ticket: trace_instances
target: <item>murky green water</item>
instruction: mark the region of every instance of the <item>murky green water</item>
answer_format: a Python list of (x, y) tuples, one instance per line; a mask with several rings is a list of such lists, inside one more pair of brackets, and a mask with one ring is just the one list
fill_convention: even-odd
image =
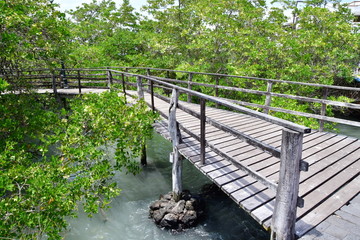
[[(121, 240), (140, 240), (144, 239), (149, 240), (174, 239), (179, 240), (234, 240), (254, 240), (269, 239), (269, 235), (250, 217), (234, 203), (231, 199), (226, 196), (215, 196), (207, 199), (207, 217), (201, 224), (194, 228), (181, 233), (174, 234), (166, 230), (159, 229), (148, 217), (148, 207), (152, 201), (158, 199), (159, 195), (171, 191), (171, 165), (168, 161), (169, 152), (171, 151), (171, 144), (159, 135), (154, 133), (154, 137), (148, 142), (148, 166), (144, 168), (142, 173), (136, 176), (128, 175), (120, 173), (116, 176), (119, 186), (123, 189), (121, 195), (114, 200), (111, 205), (111, 209), (107, 210), (104, 214), (99, 214), (91, 218), (87, 218), (86, 214), (80, 214), (79, 218), (71, 220), (70, 229), (65, 235), (65, 239), (70, 240), (94, 239)], [(191, 192), (198, 193), (203, 185), (211, 182), (193, 166), (188, 161), (184, 161), (183, 183), (185, 189), (189, 189)]]

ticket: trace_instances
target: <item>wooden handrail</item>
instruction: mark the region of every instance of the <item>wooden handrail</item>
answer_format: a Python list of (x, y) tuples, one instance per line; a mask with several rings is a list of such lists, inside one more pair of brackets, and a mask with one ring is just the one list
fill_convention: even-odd
[(325, 87), (331, 89), (341, 90), (358, 91), (360, 92), (360, 88), (350, 87), (331, 85), (321, 84), (302, 82), (290, 81), (286, 80), (272, 79), (255, 77), (243, 76), (214, 73), (196, 72), (190, 71), (175, 70), (169, 69), (154, 68), (142, 67), (110, 67), (110, 69), (122, 68), (133, 69), (140, 69), (144, 70), (148, 69), (150, 70), (165, 71), (182, 73), (193, 74), (214, 76), (223, 77), (236, 78), (254, 80), (260, 80), (268, 82), (269, 81), (276, 83), (285, 83), (295, 85), (301, 85), (315, 87)]
[[(353, 126), (360, 126), (359, 122), (326, 116), (326, 105), (330, 106), (343, 107), (351, 109), (360, 109), (360, 104), (348, 103), (336, 101), (328, 100), (323, 95), (323, 99), (284, 94), (271, 92), (273, 83), (283, 83), (296, 84), (317, 87), (322, 87), (327, 90), (332, 89), (343, 90), (347, 90), (359, 92), (360, 88), (345, 87), (339, 86), (332, 86), (328, 85), (297, 82), (260, 78), (237, 76), (224, 74), (195, 72), (166, 69), (142, 67), (108, 67), (95, 69), (83, 68), (78, 68), (64, 69), (68, 72), (67, 77), (68, 80), (78, 80), (80, 71), (82, 71), (81, 76), (83, 84), (87, 80), (93, 80), (92, 83), (100, 83), (105, 80), (109, 80), (109, 73), (113, 73), (112, 77), (114, 80), (117, 76), (121, 76), (123, 83), (123, 90), (124, 90), (125, 81), (124, 77), (137, 76), (141, 74), (128, 73), (128, 69), (137, 69), (146, 70), (149, 78), (151, 73), (150, 70), (159, 71), (166, 71), (166, 75), (170, 72), (179, 72), (189, 74), (187, 81), (165, 78), (156, 77), (156, 78), (169, 82), (187, 85), (188, 90), (192, 90), (192, 86), (203, 86), (217, 89), (221, 89), (241, 92), (266, 96), (264, 105), (251, 103), (230, 99), (225, 99), (228, 101), (245, 106), (260, 108), (264, 109), (264, 113), (268, 113), (269, 110), (273, 111), (314, 118), (319, 120), (320, 130), (323, 130), (324, 122), (325, 121), (345, 124)], [(192, 81), (195, 74), (210, 75), (210, 76), (225, 77), (242, 78), (260, 80), (268, 81), (268, 86), (267, 91), (263, 91), (218, 85), (201, 83)], [(321, 104), (321, 110), (319, 114), (306, 113), (280, 108), (270, 106), (271, 97), (278, 97)], [(53, 76), (50, 74), (42, 74), (40, 75), (32, 75), (27, 78), (31, 79), (49, 79)], [(50, 72), (50, 69), (32, 69), (18, 72), (33, 72), (37, 71)], [(190, 102), (193, 95), (188, 91), (188, 101)], [(85, 74), (85, 72), (93, 72), (95, 71), (99, 71), (103, 73)], [(125, 72), (114, 70), (114, 68), (118, 68), (125, 69)], [(81, 90), (81, 86), (78, 81), (79, 93)], [(58, 72), (62, 69), (56, 69), (52, 72)], [(75, 72), (74, 74), (70, 74), (71, 70)], [(105, 76), (102, 78), (99, 76)], [(96, 80), (100, 82), (95, 82)]]

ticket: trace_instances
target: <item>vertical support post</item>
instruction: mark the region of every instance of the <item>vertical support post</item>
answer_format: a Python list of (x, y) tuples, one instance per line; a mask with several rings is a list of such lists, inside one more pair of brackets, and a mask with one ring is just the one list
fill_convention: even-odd
[[(191, 84), (193, 76), (193, 73), (189, 73), (188, 78), (188, 89), (191, 90), (192, 90), (192, 84)], [(192, 101), (192, 97), (190, 93), (188, 93), (187, 96), (187, 102), (191, 103)]]
[(147, 160), (146, 147), (146, 143), (144, 143), (142, 147), (141, 155), (140, 159), (141, 157), (140, 161), (142, 166), (146, 166), (147, 164)]
[[(137, 88), (138, 98), (139, 100), (144, 99), (144, 95), (142, 81), (142, 77), (138, 76), (137, 79)], [(146, 154), (146, 145), (144, 142), (144, 145), (142, 147), (142, 151), (140, 159), (141, 163), (143, 166), (147, 165)]]
[(169, 131), (172, 141), (173, 151), (170, 155), (170, 159), (172, 163), (172, 186), (173, 196), (175, 201), (179, 201), (181, 197), (182, 189), (182, 163), (178, 149), (178, 145), (180, 144), (180, 138), (181, 138), (178, 125), (176, 118), (176, 110), (178, 102), (179, 93), (177, 89), (173, 89), (172, 93), (172, 97), (170, 101), (169, 116), (169, 126), (168, 124)]
[(109, 89), (110, 89), (112, 84), (113, 84), (113, 80), (111, 71), (108, 69), (107, 72), (108, 84), (107, 84)]
[[(150, 76), (151, 72), (150, 73), (150, 69), (147, 68), (146, 71), (146, 75), (149, 76)], [(148, 89), (150, 90), (151, 79), (150, 81), (148, 78)]]
[(215, 92), (215, 96), (218, 97), (219, 95), (219, 90), (217, 86), (219, 85), (219, 78), (217, 75), (215, 80), (216, 82)]
[(69, 88), (67, 79), (66, 74), (65, 65), (64, 67), (64, 63), (65, 62), (61, 61), (61, 68), (62, 66), (61, 73), (61, 80), (63, 81), (64, 87), (65, 88)]
[(56, 83), (56, 79), (54, 74), (52, 74), (52, 86), (54, 95), (57, 96), (57, 90)]
[[(265, 104), (263, 104), (267, 107), (269, 107), (271, 103), (271, 94), (273, 83), (272, 81), (268, 81), (267, 86), (267, 92), (268, 94), (266, 95)], [(265, 114), (268, 114), (269, 113), (269, 109), (265, 108), (264, 111)]]
[(206, 117), (205, 113), (206, 103), (205, 99), (201, 98), (200, 101), (200, 156), (201, 164), (204, 165), (205, 165), (205, 125)]
[(138, 76), (137, 79), (137, 88), (138, 98), (140, 99), (144, 99), (144, 95), (142, 81), (142, 77)]
[[(215, 81), (216, 81), (215, 92), (215, 96), (218, 97), (219, 95), (219, 91), (218, 87), (219, 83), (219, 78), (217, 75)], [(219, 105), (217, 102), (216, 105), (217, 109), (219, 106)]]
[(125, 99), (125, 104), (126, 102), (126, 92), (125, 81), (125, 77), (123, 72), (121, 76), (122, 76), (122, 86)]
[(282, 139), (280, 171), (279, 181), (277, 191), (274, 211), (272, 219), (271, 236), (271, 240), (291, 240), (295, 239), (295, 231), (296, 213), (298, 201), (298, 196), (300, 173), (300, 167), (302, 152), (303, 133), (297, 132), (287, 129), (283, 129), (282, 134)]
[[(129, 80), (127, 76), (126, 78), (126, 82), (130, 81)], [(128, 68), (125, 68), (125, 72), (128, 72)]]
[(79, 94), (83, 93), (81, 91), (81, 79), (80, 70), (77, 70), (77, 76), (78, 84)]
[(149, 80), (150, 82), (150, 87), (151, 99), (151, 103), (152, 111), (155, 112), (155, 109), (154, 96), (153, 81)]
[[(322, 103), (321, 110), (320, 114), (323, 116), (326, 116), (326, 108), (327, 104), (326, 103)], [(319, 130), (320, 132), (324, 131), (324, 122), (325, 124), (324, 120), (320, 120), (319, 123)], [(323, 99), (327, 99), (328, 93), (328, 88), (324, 88), (323, 91)]]

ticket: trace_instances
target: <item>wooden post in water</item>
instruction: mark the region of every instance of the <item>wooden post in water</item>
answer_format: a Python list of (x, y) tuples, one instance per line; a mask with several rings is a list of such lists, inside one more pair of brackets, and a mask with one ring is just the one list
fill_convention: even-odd
[(142, 149), (140, 161), (142, 166), (146, 166), (147, 164), (147, 160), (146, 147), (146, 143), (144, 143), (142, 147)]
[[(144, 99), (144, 95), (142, 81), (142, 79), (139, 75), (137, 78), (137, 87), (138, 99)], [(142, 151), (140, 159), (141, 165), (145, 166), (146, 165), (147, 165), (146, 147), (146, 143), (144, 143), (142, 147)]]
[(272, 219), (271, 232), (271, 240), (291, 240), (295, 239), (295, 231), (296, 213), (298, 202), (298, 193), (299, 187), (300, 169), (302, 150), (303, 133), (293, 131), (285, 128), (282, 133), (281, 157), (279, 181), (277, 191), (274, 211)]
[(169, 122), (168, 127), (171, 139), (172, 139), (173, 151), (170, 155), (170, 160), (172, 163), (172, 186), (173, 196), (175, 201), (179, 201), (181, 197), (182, 189), (182, 163), (178, 149), (178, 145), (180, 144), (181, 138), (177, 121), (176, 120), (176, 110), (178, 102), (179, 93), (177, 89), (173, 89), (172, 93), (172, 97), (170, 102), (169, 115)]

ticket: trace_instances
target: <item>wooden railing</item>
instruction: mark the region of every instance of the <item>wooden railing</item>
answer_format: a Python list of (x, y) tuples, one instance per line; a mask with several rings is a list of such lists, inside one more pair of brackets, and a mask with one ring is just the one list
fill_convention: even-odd
[[(244, 93), (247, 94), (253, 94), (261, 96), (265, 96), (264, 103), (261, 104), (238, 100), (239, 99), (227, 99), (227, 100), (240, 105), (253, 108), (262, 109), (264, 113), (269, 113), (269, 111), (278, 112), (316, 119), (319, 121), (319, 130), (323, 131), (325, 122), (339, 123), (353, 126), (360, 127), (360, 122), (343, 119), (334, 117), (326, 116), (326, 110), (327, 106), (335, 107), (336, 108), (351, 109), (360, 111), (360, 104), (337, 101), (330, 100), (328, 99), (331, 95), (340, 91), (347, 93), (346, 95), (355, 100), (360, 101), (360, 88), (319, 84), (271, 79), (250, 77), (212, 73), (206, 73), (174, 70), (154, 68), (138, 67), (111, 67), (111, 69), (124, 69), (126, 73), (132, 71), (149, 76), (161, 75), (166, 77), (159, 77), (158, 79), (176, 84), (186, 85), (189, 90), (196, 86), (210, 88), (214, 90), (214, 96), (219, 97), (219, 90), (224, 90)], [(320, 104), (319, 114), (310, 113), (291, 110), (279, 107), (272, 107), (271, 102), (274, 97), (277, 97), (294, 100), (301, 102), (306, 102)], [(284, 85), (289, 85), (294, 87), (299, 86), (305, 86), (317, 89), (317, 92), (321, 94), (322, 99), (311, 96), (301, 96), (286, 94), (274, 91), (275, 85), (279, 85), (279, 88)], [(235, 86), (220, 85), (221, 82), (225, 83), (229, 78), (232, 83), (232, 80), (240, 79), (243, 81), (256, 81), (264, 82), (260, 85), (266, 86), (266, 90), (258, 90), (242, 88)], [(208, 76), (212, 77), (213, 83), (194, 82), (195, 76)], [(169, 77), (171, 73), (187, 75), (187, 79), (185, 80), (170, 79)], [(188, 101), (191, 102), (191, 95), (188, 94)]]
[[(83, 88), (118, 88), (126, 94), (128, 89), (137, 90), (137, 97), (144, 98), (144, 91), (151, 95), (150, 107), (156, 112), (155, 97), (170, 103), (169, 116), (162, 114), (169, 122), (169, 130), (173, 145), (173, 152), (171, 156), (173, 164), (173, 192), (178, 195), (182, 192), (181, 177), (181, 167), (178, 148), (181, 142), (180, 129), (200, 142), (200, 158), (202, 164), (206, 164), (205, 149), (207, 147), (270, 189), (277, 193), (271, 229), (278, 239), (290, 239), (294, 236), (294, 229), (296, 217), (296, 208), (303, 205), (303, 201), (298, 196), (300, 171), (307, 171), (308, 164), (301, 160), (303, 134), (311, 133), (309, 128), (269, 115), (267, 111), (263, 113), (239, 105), (237, 100), (220, 98), (215, 90), (215, 97), (191, 89), (193, 85), (241, 92), (257, 94), (266, 96), (262, 109), (275, 111), (270, 105), (273, 96), (295, 99), (323, 104), (323, 106), (329, 105), (360, 109), (358, 104), (344, 103), (323, 99), (295, 96), (272, 92), (273, 83), (290, 83), (286, 81), (267, 79), (249, 78), (219, 74), (200, 73), (148, 68), (135, 68), (145, 70), (147, 74), (130, 73), (128, 68), (123, 71), (108, 69), (66, 69), (67, 88), (77, 88), (80, 95)], [(272, 181), (234, 159), (207, 140), (206, 135), (206, 124), (210, 125), (230, 134), (243, 141), (275, 157), (280, 159), (280, 167), (278, 184)], [(284, 127), (282, 137), (281, 151), (274, 147), (207, 116), (206, 109), (207, 104), (225, 107), (230, 110), (240, 112)], [(231, 78), (238, 78), (262, 80), (267, 82), (267, 91), (252, 90), (219, 85), (220, 78), (216, 79), (216, 84), (196, 83), (192, 81), (195, 74)], [(28, 71), (22, 74), (33, 86), (52, 88), (56, 95), (59, 87), (63, 85), (65, 77), (43, 69)], [(195, 134), (176, 120), (176, 112), (177, 108), (199, 119), (200, 129), (200, 135)], [(358, 122), (326, 117), (324, 111), (321, 115), (301, 113), (305, 116), (310, 116), (325, 121), (335, 120), (334, 122), (349, 124), (355, 126), (360, 126)], [(191, 98), (196, 98), (200, 105), (200, 112), (196, 112), (187, 107), (178, 100), (181, 94), (187, 96), (187, 101), (191, 102)], [(291, 83), (294, 84), (321, 87), (325, 89), (336, 89), (354, 91), (358, 93), (360, 89), (344, 87), (302, 83)], [(168, 77), (170, 71), (188, 74), (188, 81), (172, 79)], [(168, 71), (167, 76), (163, 77), (153, 76), (152, 71)], [(252, 106), (254, 104), (241, 102), (241, 105)], [(165, 94), (172, 92), (171, 98)], [(290, 111), (283, 109), (276, 109), (280, 111)], [(186, 87), (180, 86), (186, 84)]]

